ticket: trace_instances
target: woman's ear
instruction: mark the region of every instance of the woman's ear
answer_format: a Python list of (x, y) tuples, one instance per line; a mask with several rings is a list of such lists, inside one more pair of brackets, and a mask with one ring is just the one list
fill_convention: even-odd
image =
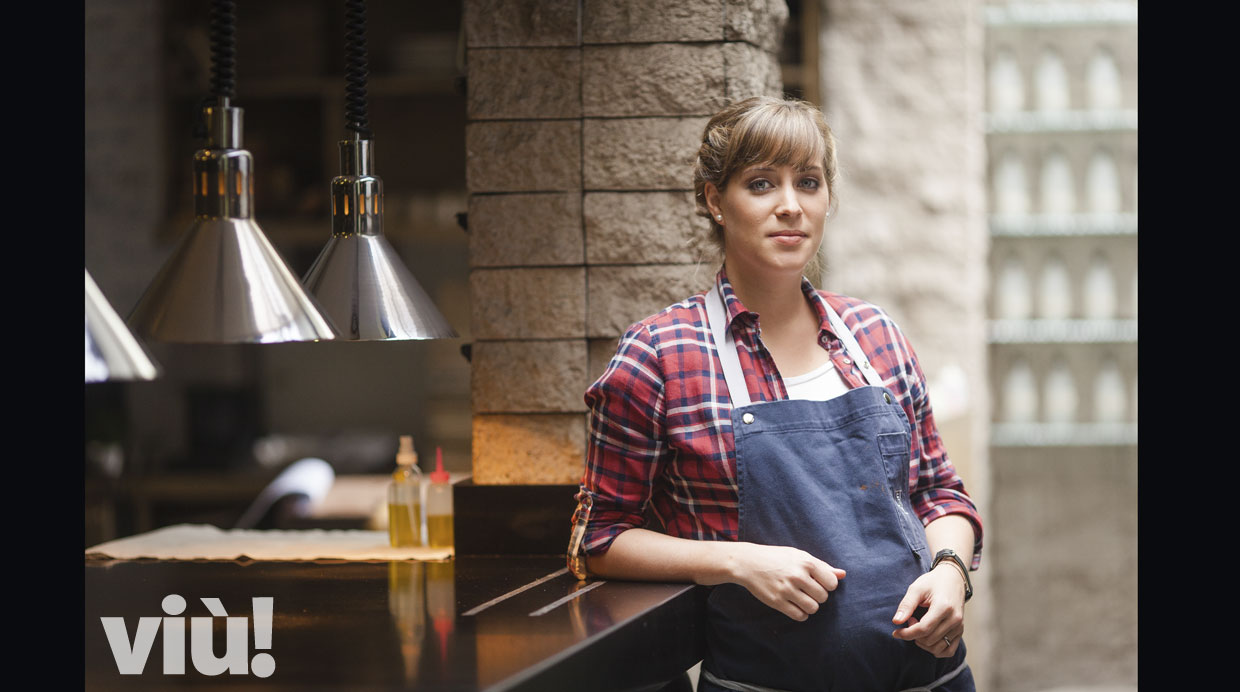
[(719, 190), (713, 183), (707, 182), (704, 188), (704, 194), (705, 202), (710, 213), (716, 220), (721, 213), (721, 209), (720, 200), (721, 196)]

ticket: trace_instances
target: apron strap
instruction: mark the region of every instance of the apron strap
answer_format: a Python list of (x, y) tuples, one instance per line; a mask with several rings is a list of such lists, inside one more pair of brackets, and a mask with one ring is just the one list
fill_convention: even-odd
[(737, 353), (733, 336), (727, 324), (725, 307), (717, 285), (706, 296), (706, 308), (710, 328), (720, 359), (723, 372), (734, 409), (750, 405), (751, 401)]
[[(706, 309), (711, 333), (718, 351), (723, 371), (734, 409), (750, 405), (751, 400), (740, 364), (731, 330), (727, 328), (726, 309), (717, 284), (705, 296)], [(864, 352), (848, 327), (824, 299), (823, 304), (832, 329), (841, 340), (847, 353), (860, 369), (866, 381), (872, 386), (884, 387), (881, 376), (874, 370)]]

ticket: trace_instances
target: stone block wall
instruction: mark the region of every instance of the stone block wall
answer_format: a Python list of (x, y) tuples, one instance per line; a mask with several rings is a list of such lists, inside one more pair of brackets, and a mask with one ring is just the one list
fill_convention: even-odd
[(603, 372), (621, 333), (632, 323), (711, 284), (715, 260), (706, 241), (708, 222), (694, 214), (690, 167), (707, 117), (729, 102), (760, 94), (781, 95), (782, 83), (776, 54), (788, 12), (784, 0), (466, 0), (464, 7), (468, 96), (466, 144), (473, 342), (471, 373), (474, 481), (481, 484), (578, 483), (588, 434), (584, 390)]

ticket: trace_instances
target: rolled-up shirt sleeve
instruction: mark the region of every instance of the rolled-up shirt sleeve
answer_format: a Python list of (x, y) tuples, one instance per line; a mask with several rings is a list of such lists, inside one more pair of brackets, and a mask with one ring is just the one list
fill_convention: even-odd
[(590, 412), (585, 470), (578, 494), (568, 555), (570, 569), (580, 578), (585, 578), (584, 556), (605, 553), (617, 535), (630, 528), (643, 526), (645, 510), (650, 499), (655, 480), (663, 468), (668, 451), (664, 435), (664, 380), (659, 363), (656, 339), (646, 325), (640, 323), (630, 328), (622, 337), (617, 350), (604, 373), (587, 391), (584, 398)]
[(972, 524), (975, 538), (973, 558), (971, 568), (975, 570), (980, 566), (983, 534), (981, 518), (974, 502), (965, 490), (963, 483), (947, 454), (937, 428), (926, 385), (926, 380), (911, 346), (900, 334), (899, 342), (909, 356), (905, 364), (905, 369), (910, 381), (910, 391), (915, 421), (914, 429), (918, 439), (918, 466), (915, 486), (910, 490), (910, 501), (924, 526), (936, 519), (951, 514), (963, 515)]

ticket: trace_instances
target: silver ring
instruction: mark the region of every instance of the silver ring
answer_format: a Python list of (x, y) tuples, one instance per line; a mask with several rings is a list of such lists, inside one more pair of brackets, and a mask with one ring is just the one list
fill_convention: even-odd
[(943, 639), (949, 647), (951, 646), (952, 642), (951, 638), (944, 636)]

